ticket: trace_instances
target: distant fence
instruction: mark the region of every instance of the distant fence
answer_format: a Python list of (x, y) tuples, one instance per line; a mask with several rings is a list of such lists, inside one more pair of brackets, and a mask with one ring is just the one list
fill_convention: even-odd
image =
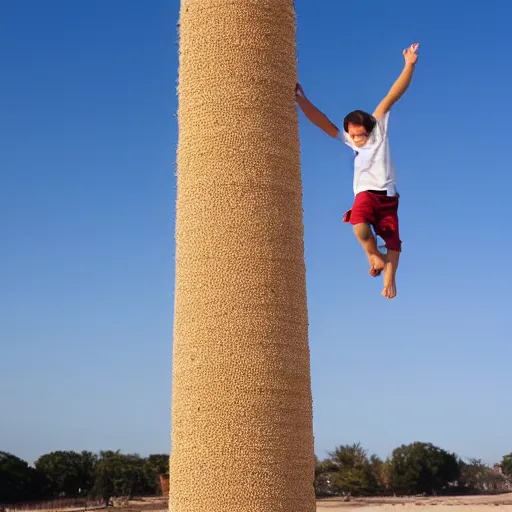
[(0, 512), (48, 511), (55, 511), (65, 509), (71, 511), (79, 511), (99, 509), (105, 507), (105, 502), (101, 499), (73, 498), (61, 498), (53, 500), (20, 503), (9, 505), (4, 505), (0, 504)]

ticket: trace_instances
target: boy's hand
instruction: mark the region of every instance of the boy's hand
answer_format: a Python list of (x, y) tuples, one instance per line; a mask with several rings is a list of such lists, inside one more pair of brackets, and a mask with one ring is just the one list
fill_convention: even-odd
[(302, 87), (298, 82), (296, 85), (295, 93), (296, 95), (296, 99), (306, 99), (306, 96)]
[(419, 43), (414, 43), (408, 48), (403, 50), (403, 54), (406, 64), (414, 64), (417, 62), (418, 56), (417, 52), (419, 47)]
[(407, 90), (411, 82), (418, 56), (417, 52), (419, 47), (419, 43), (413, 43), (410, 47), (403, 50), (403, 54), (405, 61), (404, 69), (387, 94), (374, 111), (373, 115), (378, 119), (385, 115)]

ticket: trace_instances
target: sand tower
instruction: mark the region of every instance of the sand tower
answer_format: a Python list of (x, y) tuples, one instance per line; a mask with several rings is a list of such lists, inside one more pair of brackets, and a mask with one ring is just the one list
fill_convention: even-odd
[(314, 512), (314, 461), (303, 234), (303, 221), (297, 113), (293, 91), (297, 80), (294, 1), (290, 0), (182, 0), (180, 16), (179, 123), (176, 240), (176, 284), (173, 356), (172, 445), (170, 468), (170, 511), (181, 512)]

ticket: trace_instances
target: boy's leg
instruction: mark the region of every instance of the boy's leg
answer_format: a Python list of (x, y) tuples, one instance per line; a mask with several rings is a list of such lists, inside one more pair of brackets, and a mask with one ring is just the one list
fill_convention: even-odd
[(397, 293), (396, 284), (396, 272), (398, 267), (400, 252), (393, 250), (388, 250), (386, 255), (386, 259), (384, 271), (384, 285), (383, 289), (382, 294), (385, 298), (391, 299), (395, 297)]
[(371, 193), (365, 191), (357, 194), (354, 200), (353, 206), (344, 219), (349, 222), (354, 226), (354, 232), (358, 240), (362, 246), (367, 256), (370, 267), (369, 274), (374, 277), (380, 275), (384, 267), (384, 258), (378, 250), (376, 240), (370, 226), (375, 224), (375, 208), (374, 199)]
[(381, 274), (385, 267), (385, 262), (384, 258), (377, 248), (376, 238), (373, 235), (370, 224), (362, 222), (354, 225), (354, 232), (358, 240), (362, 246), (368, 258), (370, 266), (369, 272), (371, 276), (375, 277)]
[(399, 197), (394, 198), (386, 198), (382, 200), (382, 207), (379, 212), (380, 215), (376, 227), (376, 233), (385, 241), (387, 249), (387, 253), (385, 257), (384, 280), (384, 285), (382, 295), (386, 298), (391, 299), (395, 297), (397, 293), (396, 280), (396, 274), (399, 262), (401, 247), (401, 242), (399, 234), (398, 207)]

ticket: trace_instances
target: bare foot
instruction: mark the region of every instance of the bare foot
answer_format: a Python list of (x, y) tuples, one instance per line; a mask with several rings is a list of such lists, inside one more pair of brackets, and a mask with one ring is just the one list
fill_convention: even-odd
[(397, 293), (396, 289), (395, 270), (392, 263), (386, 261), (386, 266), (384, 274), (384, 287), (382, 292), (382, 296), (388, 299), (391, 299), (395, 297)]
[(392, 299), (396, 297), (397, 293), (396, 282), (396, 271), (397, 271), (400, 253), (392, 250), (388, 250), (385, 260), (384, 281), (384, 285), (382, 293), (382, 296), (388, 299)]
[(382, 292), (382, 296), (388, 299), (392, 299), (396, 297), (397, 292), (396, 287), (396, 282), (393, 276), (390, 283), (386, 283), (386, 279), (385, 277), (384, 283), (384, 287)]
[(370, 266), (369, 274), (373, 277), (379, 276), (383, 270), (385, 266), (385, 262), (383, 258), (380, 254), (372, 254), (368, 255), (368, 258)]

